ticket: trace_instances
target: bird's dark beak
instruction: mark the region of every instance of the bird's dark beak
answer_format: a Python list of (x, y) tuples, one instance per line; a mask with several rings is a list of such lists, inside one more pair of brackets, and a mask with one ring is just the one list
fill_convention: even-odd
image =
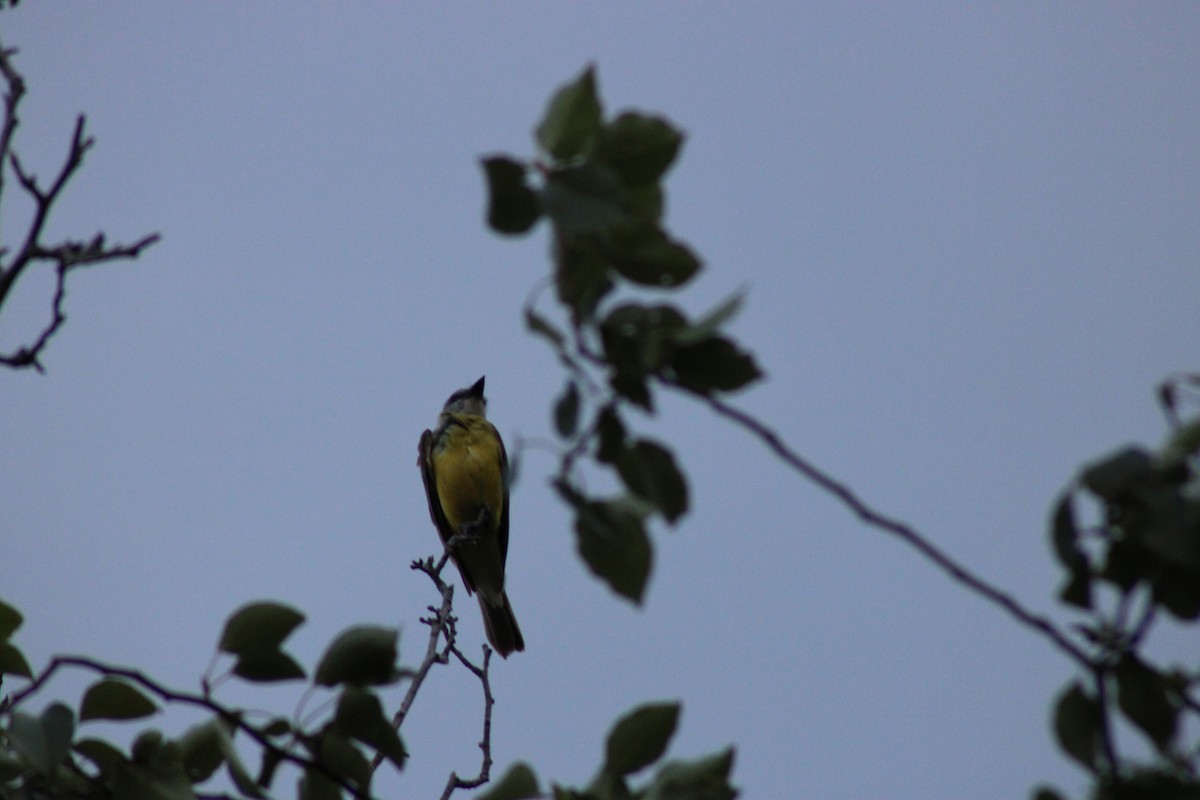
[(469, 388), (469, 395), (482, 398), (484, 394), (485, 376), (481, 376), (479, 380)]

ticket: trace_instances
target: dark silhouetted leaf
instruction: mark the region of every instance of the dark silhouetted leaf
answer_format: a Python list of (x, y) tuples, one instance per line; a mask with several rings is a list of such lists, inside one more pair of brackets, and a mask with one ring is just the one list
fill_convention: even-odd
[(585, 234), (603, 230), (626, 220), (627, 215), (624, 203), (624, 190), (614, 173), (603, 165), (589, 162), (556, 170), (548, 174), (539, 196), (542, 209), (559, 230), (567, 234)]
[(676, 287), (685, 283), (697, 273), (701, 265), (699, 259), (687, 245), (673, 240), (658, 228), (641, 229), (635, 238), (619, 238), (615, 240), (611, 262), (619, 274), (637, 284), (656, 287)]
[(615, 464), (623, 457), (626, 446), (626, 435), (625, 428), (615, 408), (611, 405), (607, 405), (599, 413), (597, 425), (598, 440), (596, 458), (603, 463)]
[(325, 766), (365, 792), (369, 787), (371, 776), (371, 767), (369, 761), (352, 741), (326, 728), (320, 739), (318, 759)]
[(398, 677), (396, 668), (398, 631), (372, 626), (359, 626), (347, 629), (332, 642), (318, 664), (315, 679), (319, 685), (332, 686), (343, 683), (361, 686), (370, 685), (382, 685), (394, 682)]
[(181, 761), (185, 772), (190, 780), (195, 784), (209, 779), (225, 761), (226, 755), (231, 746), (230, 738), (226, 724), (215, 718), (189, 728), (179, 740)]
[(1073, 683), (1058, 699), (1055, 709), (1054, 728), (1060, 745), (1064, 752), (1089, 770), (1095, 771), (1102, 721), (1102, 712), (1097, 702), (1085, 692), (1078, 683)]
[(657, 182), (668, 169), (676, 157), (684, 137), (664, 118), (632, 112), (625, 112), (600, 129), (593, 157), (609, 164), (627, 186), (635, 186)]
[(673, 523), (688, 509), (688, 491), (685, 478), (677, 466), (670, 450), (649, 440), (640, 440), (626, 449), (617, 464), (619, 474), (628, 488), (660, 510), (667, 520)]
[(536, 192), (528, 185), (526, 166), (502, 155), (481, 159), (489, 190), (487, 218), (490, 228), (502, 234), (515, 235), (527, 233), (538, 220), (541, 214), (541, 208)]
[(53, 703), (47, 707), (39, 718), (16, 711), (11, 715), (8, 730), (8, 741), (42, 776), (53, 776), (55, 770), (64, 760), (71, 746), (75, 723), (73, 711), (61, 703)]
[(576, 321), (590, 319), (601, 299), (613, 289), (614, 284), (609, 275), (609, 264), (599, 253), (593, 237), (574, 236), (556, 232), (555, 239), (555, 283), (558, 299), (570, 308)]
[(555, 427), (559, 435), (564, 438), (569, 438), (574, 434), (577, 428), (580, 403), (579, 393), (575, 382), (569, 381), (563, 393), (555, 405), (554, 414)]
[(1119, 499), (1134, 487), (1146, 481), (1154, 472), (1153, 460), (1147, 452), (1139, 448), (1130, 447), (1119, 451), (1085, 468), (1081, 475), (1081, 482), (1096, 495), (1107, 500)]
[(249, 650), (276, 649), (305, 618), (302, 613), (286, 605), (268, 601), (252, 603), (242, 607), (228, 619), (221, 637), (219, 647), (222, 651), (237, 655)]
[(158, 710), (156, 704), (137, 688), (122, 680), (106, 678), (95, 683), (86, 690), (80, 706), (80, 720), (85, 721), (93, 719), (126, 720), (142, 718), (153, 714)]
[(10, 674), (32, 679), (32, 671), (22, 653), (15, 646), (8, 642), (0, 642), (0, 675)]
[(1179, 620), (1194, 621), (1200, 618), (1200, 581), (1197, 581), (1193, 573), (1168, 565), (1163, 565), (1152, 578), (1154, 599)]
[(587, 499), (561, 481), (555, 484), (560, 493), (576, 510), (575, 528), (579, 553), (594, 574), (603, 580), (619, 595), (640, 604), (650, 575), (652, 564), (652, 548), (643, 524), (644, 508), (627, 498), (600, 501)]
[(1168, 694), (1164, 679), (1158, 672), (1144, 664), (1134, 654), (1126, 653), (1115, 668), (1118, 703), (1123, 713), (1154, 742), (1160, 751), (1167, 752), (1176, 732), (1178, 710)]
[(689, 761), (670, 762), (662, 767), (644, 795), (644, 800), (722, 800), (732, 800), (737, 794), (737, 790), (728, 783), (734, 757), (733, 747), (719, 753)]
[(23, 621), (23, 617), (18, 610), (0, 600), (0, 641), (7, 640), (19, 628)]
[(1082, 556), (1077, 543), (1078, 535), (1071, 494), (1067, 492), (1061, 496), (1054, 509), (1051, 531), (1051, 539), (1056, 557), (1064, 567), (1073, 568)]
[(565, 335), (543, 317), (531, 308), (527, 308), (525, 313), (526, 327), (531, 331), (543, 337), (558, 351), (565, 342)]
[(247, 649), (240, 654), (233, 668), (233, 673), (246, 680), (263, 683), (300, 679), (305, 678), (305, 673), (301, 665), (290, 656), (278, 649), (265, 648), (263, 649)]
[(1090, 610), (1092, 606), (1092, 576), (1085, 564), (1081, 564), (1079, 568), (1071, 570), (1059, 593), (1059, 598), (1064, 602), (1085, 610)]
[(637, 771), (659, 759), (665, 751), (676, 729), (680, 708), (678, 703), (645, 704), (630, 712), (615, 723), (607, 738), (605, 760), (603, 770), (614, 775), (623, 776)]
[(675, 353), (670, 365), (675, 381), (681, 386), (701, 394), (732, 391), (742, 388), (762, 376), (752, 356), (742, 351), (730, 340), (721, 336), (716, 336), (695, 344), (680, 347)]
[(103, 776), (108, 777), (113, 775), (117, 766), (127, 760), (124, 754), (112, 744), (103, 740), (92, 738), (77, 740), (72, 747), (75, 752), (92, 762)]
[(387, 758), (399, 769), (403, 768), (407, 753), (397, 732), (385, 717), (382, 706), (377, 696), (368, 690), (349, 685), (343, 691), (339, 699), (334, 720), (337, 729), (343, 734), (373, 747)]
[(539, 790), (536, 775), (528, 765), (521, 761), (512, 765), (505, 773), (487, 792), (478, 796), (475, 800), (527, 800), (542, 796), (542, 792)]
[(559, 88), (553, 96), (543, 117), (535, 131), (536, 140), (542, 149), (557, 159), (567, 159), (584, 154), (591, 149), (600, 130), (602, 111), (597, 93), (594, 69), (589, 65), (576, 80)]

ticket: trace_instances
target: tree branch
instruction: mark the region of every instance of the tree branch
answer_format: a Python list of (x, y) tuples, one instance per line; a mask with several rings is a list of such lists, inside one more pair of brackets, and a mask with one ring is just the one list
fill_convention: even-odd
[(750, 415), (714, 396), (698, 396), (718, 414), (732, 421), (758, 438), (784, 462), (838, 500), (866, 524), (896, 537), (915, 549), (951, 578), (1003, 610), (1022, 624), (1035, 630), (1070, 658), (1083, 667), (1092, 668), (1092, 661), (1086, 653), (1066, 637), (1050, 620), (1027, 609), (1014, 598), (965, 568), (911, 527), (872, 508), (849, 488), (809, 462), (790, 448), (777, 433)]

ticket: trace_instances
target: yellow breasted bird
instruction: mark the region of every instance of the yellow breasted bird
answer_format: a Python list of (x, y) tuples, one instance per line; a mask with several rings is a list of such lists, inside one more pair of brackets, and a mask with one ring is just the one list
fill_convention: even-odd
[(504, 444), (496, 428), (487, 420), (483, 376), (473, 386), (454, 392), (445, 403), (434, 430), (425, 430), (420, 439), (418, 462), (425, 485), (430, 515), (444, 545), (457, 533), (464, 534), (450, 551), (469, 593), (477, 593), (488, 641), (502, 657), (524, 649), (524, 642), (505, 590), (505, 568), (509, 531), (509, 466)]

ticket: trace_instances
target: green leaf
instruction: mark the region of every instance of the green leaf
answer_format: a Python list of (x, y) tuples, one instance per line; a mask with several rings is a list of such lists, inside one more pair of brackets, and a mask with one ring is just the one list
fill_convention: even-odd
[(733, 391), (741, 388), (761, 377), (761, 373), (752, 356), (742, 351), (730, 340), (722, 336), (715, 336), (698, 343), (680, 347), (675, 353), (670, 365), (674, 381), (681, 386), (701, 394)]
[(1066, 800), (1055, 788), (1044, 786), (1040, 786), (1035, 788), (1034, 792), (1031, 796), (1031, 800)]
[(339, 684), (368, 685), (383, 685), (392, 683), (399, 677), (396, 669), (398, 634), (396, 630), (373, 626), (356, 626), (348, 629), (339, 635), (330, 645), (321, 659), (316, 671), (315, 682), (320, 685), (331, 686)]
[(1102, 711), (1097, 701), (1086, 693), (1078, 683), (1073, 683), (1059, 698), (1055, 706), (1054, 729), (1060, 745), (1064, 752), (1089, 770), (1095, 773), (1102, 721)]
[(75, 722), (73, 712), (63, 703), (51, 703), (38, 718), (17, 711), (11, 714), (8, 732), (8, 738), (13, 747), (43, 776), (51, 777), (56, 769), (64, 760), (71, 746)]
[(672, 239), (656, 226), (641, 229), (633, 236), (614, 237), (611, 263), (620, 275), (637, 284), (655, 287), (678, 287), (690, 280), (700, 269), (700, 260), (688, 246)]
[(143, 718), (154, 714), (158, 709), (155, 703), (137, 688), (121, 679), (105, 678), (91, 685), (85, 692), (80, 707), (80, 722), (95, 719), (120, 720), (129, 720)]
[(553, 96), (543, 117), (535, 131), (536, 140), (542, 149), (557, 159), (566, 159), (581, 155), (591, 149), (600, 129), (602, 111), (597, 93), (594, 69), (590, 64), (576, 80), (559, 88)]
[(568, 234), (586, 234), (606, 229), (627, 219), (623, 188), (614, 173), (602, 164), (588, 162), (554, 170), (546, 176), (545, 184), (538, 195), (541, 207), (560, 232)]
[(299, 782), (298, 791), (299, 800), (341, 800), (342, 794), (338, 785), (325, 775), (316, 769), (307, 769)]
[(616, 464), (624, 455), (626, 448), (626, 431), (618, 413), (613, 405), (608, 404), (599, 412), (597, 423), (597, 431), (598, 439), (596, 457), (602, 463)]
[(320, 763), (349, 782), (358, 786), (364, 793), (368, 792), (372, 772), (370, 763), (360, 750), (348, 739), (327, 728), (320, 737), (318, 756)]
[(1069, 568), (1074, 568), (1082, 554), (1078, 546), (1078, 530), (1076, 525), (1071, 492), (1065, 492), (1055, 505), (1051, 530), (1051, 539), (1056, 557), (1063, 566)]
[(388, 722), (378, 697), (368, 690), (349, 685), (342, 691), (335, 714), (334, 723), (342, 734), (371, 746), (387, 758), (399, 769), (403, 769), (407, 757), (407, 753), (396, 729)]
[(1200, 617), (1200, 585), (1193, 573), (1168, 565), (1164, 565), (1153, 577), (1152, 583), (1154, 599), (1179, 620), (1194, 621)]
[(10, 674), (32, 679), (32, 671), (20, 650), (8, 642), (0, 642), (0, 676)]
[(613, 308), (599, 325), (606, 360), (620, 375), (641, 376), (657, 372), (675, 354), (675, 336), (687, 326), (686, 318), (677, 308), (665, 304), (647, 305), (628, 303)]
[(282, 651), (274, 648), (264, 648), (262, 649), (247, 649), (240, 654), (233, 668), (232, 672), (245, 680), (262, 683), (302, 679), (306, 676), (303, 667), (290, 656)]
[(574, 381), (569, 381), (562, 395), (555, 404), (554, 416), (555, 428), (561, 438), (570, 438), (577, 430), (580, 402), (578, 389)]
[(225, 761), (227, 752), (232, 748), (227, 724), (216, 717), (206, 722), (193, 726), (186, 731), (179, 741), (183, 768), (190, 781), (195, 784), (208, 780)]
[(1118, 663), (1114, 672), (1117, 684), (1118, 703), (1124, 715), (1146, 734), (1162, 753), (1168, 753), (1177, 729), (1177, 718), (1179, 710), (1171, 700), (1163, 676), (1142, 662), (1133, 653), (1126, 653)]
[(19, 628), (23, 621), (23, 617), (17, 609), (0, 600), (0, 641), (7, 640)]
[(643, 524), (644, 507), (628, 498), (601, 501), (588, 499), (561, 481), (555, 484), (560, 493), (576, 510), (575, 528), (579, 554), (594, 574), (603, 580), (619, 595), (637, 604), (641, 603), (652, 567), (652, 548)]
[(544, 317), (531, 308), (526, 308), (525, 314), (526, 326), (530, 331), (539, 335), (546, 339), (555, 350), (561, 350), (565, 340), (565, 335), (554, 326)]
[(677, 726), (680, 709), (679, 703), (645, 704), (626, 714), (614, 725), (607, 738), (604, 771), (616, 775), (623, 776), (637, 771), (659, 759), (664, 753)]
[(629, 489), (656, 507), (670, 523), (675, 523), (688, 507), (688, 490), (685, 478), (679, 469), (670, 450), (649, 440), (639, 440), (625, 450), (617, 465), (620, 476)]
[(291, 633), (305, 618), (302, 613), (286, 605), (267, 601), (248, 604), (235, 612), (227, 621), (218, 646), (221, 651), (237, 655), (253, 650), (277, 649)]
[(719, 753), (690, 761), (671, 762), (663, 766), (645, 793), (644, 800), (731, 800), (737, 795), (737, 790), (728, 783), (734, 757), (733, 747)]
[(1092, 576), (1085, 564), (1082, 568), (1074, 569), (1070, 572), (1067, 579), (1059, 591), (1059, 597), (1063, 602), (1085, 610), (1090, 610), (1092, 606)]
[(683, 135), (662, 117), (644, 115), (636, 112), (625, 112), (599, 130), (594, 157), (610, 165), (626, 185), (635, 186), (657, 182), (675, 160), (683, 140)]
[(1143, 483), (1154, 474), (1153, 460), (1145, 450), (1135, 447), (1128, 447), (1086, 467), (1081, 475), (1081, 482), (1092, 492), (1098, 496), (1107, 500), (1119, 499), (1134, 487)]
[(600, 300), (614, 288), (607, 261), (600, 255), (594, 237), (569, 235), (557, 230), (554, 237), (555, 257), (555, 286), (558, 299), (572, 310), (574, 320), (590, 320)]
[(127, 761), (125, 755), (111, 743), (100, 739), (92, 738), (77, 740), (73, 745), (72, 749), (93, 763), (101, 775), (107, 778), (113, 776), (118, 765)]
[(487, 219), (491, 228), (501, 234), (518, 235), (528, 232), (541, 216), (542, 211), (537, 195), (527, 182), (527, 170), (524, 164), (503, 156), (495, 156), (481, 159), (487, 181), (489, 192)]
[(536, 776), (531, 767), (523, 762), (516, 762), (505, 773), (487, 792), (478, 796), (475, 800), (524, 800), (540, 797), (543, 793), (539, 790)]

